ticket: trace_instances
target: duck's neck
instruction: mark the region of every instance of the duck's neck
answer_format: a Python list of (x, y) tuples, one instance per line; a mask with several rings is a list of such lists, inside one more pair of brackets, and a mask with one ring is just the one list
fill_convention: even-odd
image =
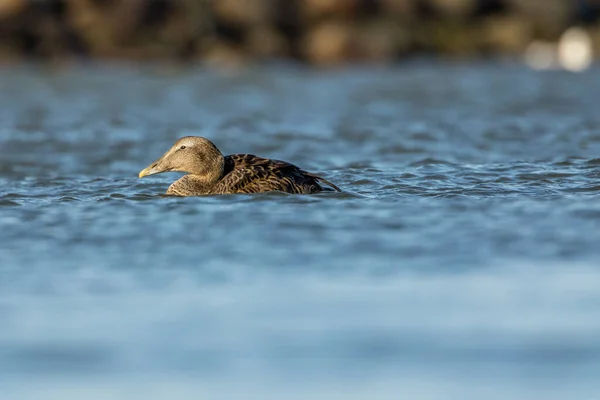
[(215, 180), (214, 177), (208, 180), (206, 176), (194, 174), (187, 174), (171, 184), (167, 191), (167, 194), (184, 196), (208, 194), (211, 190), (219, 181), (220, 177)]
[(222, 154), (215, 149), (214, 154), (205, 155), (205, 158), (196, 162), (198, 163), (186, 171), (189, 172), (190, 179), (199, 184), (205, 186), (211, 186), (215, 184), (223, 178), (224, 174), (225, 159)]

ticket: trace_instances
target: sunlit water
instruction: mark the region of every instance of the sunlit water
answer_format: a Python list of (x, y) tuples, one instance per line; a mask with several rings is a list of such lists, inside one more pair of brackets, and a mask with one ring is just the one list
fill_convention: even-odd
[[(53, 71), (28, 68), (0, 71), (0, 387), (7, 399), (263, 398), (431, 399), (592, 398), (600, 392), (600, 155), (599, 68), (581, 74), (532, 72), (518, 66), (409, 64), (391, 69), (355, 69), (321, 72), (285, 67), (222, 74), (196, 69), (93, 67)], [(337, 183), (345, 192), (306, 196), (279, 194), (176, 198), (161, 195), (178, 174), (165, 174), (138, 180), (137, 173), (169, 148), (177, 137), (194, 134), (209, 137), (227, 154), (241, 151), (286, 160)]]

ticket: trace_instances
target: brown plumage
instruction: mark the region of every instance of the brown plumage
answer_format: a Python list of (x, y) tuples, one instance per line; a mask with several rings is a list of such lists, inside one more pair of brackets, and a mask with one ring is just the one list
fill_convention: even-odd
[(139, 173), (140, 178), (150, 175), (171, 171), (187, 172), (188, 174), (171, 184), (166, 193), (170, 195), (183, 196), (191, 196), (220, 194), (255, 193), (273, 191), (280, 191), (288, 193), (309, 194), (324, 191), (319, 182), (327, 184), (337, 191), (341, 191), (337, 186), (318, 176), (305, 171), (292, 164), (283, 161), (263, 158), (250, 154), (236, 154), (224, 156), (212, 142), (205, 138), (189, 136), (180, 139), (163, 156)]

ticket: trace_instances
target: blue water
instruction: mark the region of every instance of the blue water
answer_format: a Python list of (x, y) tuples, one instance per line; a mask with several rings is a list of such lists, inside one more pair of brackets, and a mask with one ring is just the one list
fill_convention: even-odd
[[(9, 399), (252, 398), (440, 399), (597, 398), (600, 391), (600, 234), (600, 115), (598, 111), (600, 68), (581, 74), (530, 71), (520, 65), (411, 63), (388, 69), (362, 68), (322, 71), (285, 66), (219, 72), (195, 68), (94, 66), (50, 70), (31, 67), (0, 70), (0, 391)], [(210, 137), (224, 153), (250, 153), (288, 161), (337, 183), (345, 192), (304, 196), (277, 193), (185, 198), (162, 195), (179, 174), (173, 173), (138, 179), (136, 174), (186, 134)]]

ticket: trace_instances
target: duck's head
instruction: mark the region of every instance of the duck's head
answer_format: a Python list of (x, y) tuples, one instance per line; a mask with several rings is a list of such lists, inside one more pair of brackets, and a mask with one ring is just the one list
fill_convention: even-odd
[(206, 181), (216, 181), (222, 177), (224, 165), (224, 158), (222, 154), (212, 142), (206, 138), (193, 136), (188, 136), (177, 140), (173, 146), (162, 156), (139, 173), (139, 178), (146, 176), (172, 171), (185, 172), (196, 175)]

